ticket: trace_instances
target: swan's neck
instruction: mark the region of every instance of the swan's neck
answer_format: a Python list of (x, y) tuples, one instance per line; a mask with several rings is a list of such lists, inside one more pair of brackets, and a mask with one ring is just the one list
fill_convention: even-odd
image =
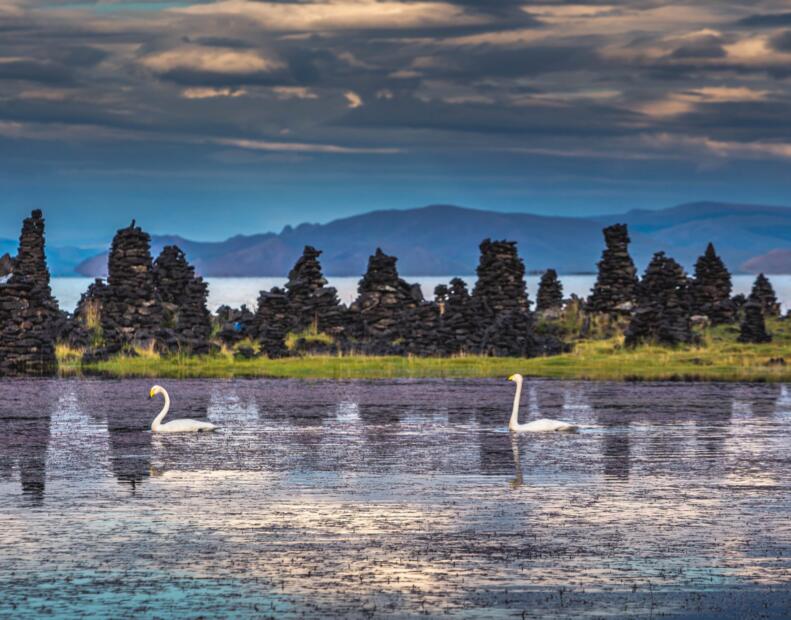
[(167, 392), (163, 391), (162, 393), (164, 398), (164, 405), (161, 411), (153, 421), (151, 426), (151, 430), (155, 432), (158, 430), (162, 421), (167, 414), (169, 410), (170, 406), (170, 401), (169, 396)]
[(513, 407), (511, 417), (509, 423), (509, 429), (514, 430), (518, 427), (518, 420), (520, 403), (521, 399), (522, 385), (522, 381), (516, 381), (516, 390), (514, 398)]

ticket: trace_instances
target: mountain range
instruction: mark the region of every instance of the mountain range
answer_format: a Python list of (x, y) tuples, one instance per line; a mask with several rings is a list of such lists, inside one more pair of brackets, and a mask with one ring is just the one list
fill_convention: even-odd
[[(485, 238), (516, 240), (527, 269), (538, 271), (553, 267), (561, 273), (594, 273), (603, 248), (602, 227), (615, 223), (627, 223), (632, 240), (631, 253), (641, 270), (656, 251), (663, 250), (691, 271), (695, 261), (710, 240), (733, 272), (791, 273), (791, 208), (700, 202), (659, 210), (634, 210), (624, 213), (583, 218), (486, 211), (447, 205), (434, 205), (415, 209), (377, 211), (320, 224), (302, 224), (274, 233), (239, 235), (221, 242), (201, 242), (170, 235), (151, 237), (154, 256), (168, 243), (180, 246), (202, 275), (218, 277), (285, 276), (308, 243), (323, 251), (322, 264), (327, 276), (359, 276), (365, 271), (369, 255), (378, 247), (398, 257), (400, 273), (415, 276), (473, 274), (478, 260), (478, 244)], [(107, 254), (88, 249), (50, 247), (47, 256), (54, 275), (79, 275), (100, 277), (106, 275)], [(16, 243), (0, 241), (0, 252), (15, 252)]]

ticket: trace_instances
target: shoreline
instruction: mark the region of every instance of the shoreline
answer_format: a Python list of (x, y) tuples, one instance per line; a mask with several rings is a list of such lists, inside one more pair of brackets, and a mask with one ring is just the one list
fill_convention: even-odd
[(762, 345), (748, 345), (707, 337), (711, 341), (699, 347), (692, 346), (673, 349), (650, 345), (631, 350), (623, 348), (620, 338), (578, 342), (571, 353), (551, 357), (521, 358), (469, 356), (442, 358), (349, 355), (345, 356), (318, 355), (277, 359), (259, 358), (248, 360), (237, 360), (228, 355), (189, 357), (145, 355), (112, 359), (105, 362), (82, 364), (76, 359), (60, 361), (60, 376), (101, 376), (113, 378), (280, 378), (315, 379), (478, 378), (506, 377), (517, 371), (527, 377), (598, 381), (791, 382), (791, 342), (776, 332), (775, 342)]

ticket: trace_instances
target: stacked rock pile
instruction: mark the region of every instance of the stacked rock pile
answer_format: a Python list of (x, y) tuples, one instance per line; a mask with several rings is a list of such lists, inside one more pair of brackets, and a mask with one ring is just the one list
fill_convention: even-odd
[(772, 341), (772, 336), (767, 332), (764, 317), (764, 310), (760, 302), (756, 299), (751, 298), (744, 308), (744, 318), (740, 326), (740, 334), (738, 338), (739, 342), (746, 343), (766, 343)]
[(75, 348), (89, 348), (99, 345), (102, 339), (101, 318), (108, 288), (104, 281), (97, 278), (81, 296), (76, 308), (64, 331), (60, 334), (59, 338)]
[(162, 327), (164, 323), (163, 310), (153, 276), (152, 258), (150, 252), (150, 236), (135, 225), (134, 220), (129, 227), (118, 231), (113, 240), (108, 261), (108, 289), (101, 319), (105, 342), (105, 354), (119, 352), (126, 344), (137, 343), (145, 345), (153, 341), (160, 347), (170, 348), (171, 343), (157, 342), (157, 338), (163, 339)]
[(652, 342), (668, 345), (674, 345), (691, 342), (693, 338), (691, 328), (688, 283), (687, 277), (682, 267), (673, 259), (665, 256), (664, 252), (658, 252), (654, 256), (637, 288), (637, 306), (625, 335), (625, 345), (632, 347), (644, 342)]
[(210, 313), (207, 308), (208, 288), (203, 279), (196, 275), (194, 267), (189, 264), (183, 251), (175, 246), (166, 246), (154, 263), (153, 268), (154, 282), (162, 303), (165, 325), (174, 331), (178, 339), (180, 348), (198, 354), (209, 353), (209, 340), (212, 330)]
[(523, 260), (517, 255), (516, 242), (502, 241), (493, 241), (486, 239), (479, 246), (481, 252), (477, 272), (478, 277), (472, 296), (481, 319), (492, 319), (502, 313), (509, 311), (529, 311), (529, 304), (524, 277), (525, 271)]
[(258, 307), (255, 319), (257, 330), (257, 338), (261, 346), (262, 353), (273, 359), (288, 356), (288, 351), (285, 342), (286, 337), (290, 330), (293, 323), (293, 319), (289, 305), (289, 301), (286, 292), (275, 286), (269, 292), (261, 291), (258, 301)]
[(240, 341), (246, 338), (257, 338), (257, 324), (256, 315), (248, 309), (246, 305), (243, 305), (238, 309), (225, 305), (219, 307), (213, 320), (218, 332), (217, 336), (222, 343), (227, 346), (232, 347)]
[(358, 290), (359, 296), (350, 306), (349, 319), (346, 333), (358, 339), (378, 341), (371, 344), (391, 343), (402, 337), (405, 325), (402, 324), (402, 315), (415, 308), (424, 301), (419, 285), (410, 285), (399, 277), (396, 267), (397, 258), (383, 253), (378, 247), (376, 253), (369, 258), (368, 269), (359, 283)]
[(635, 302), (636, 289), (638, 282), (637, 271), (628, 251), (630, 240), (626, 224), (617, 224), (603, 229), (606, 246), (598, 266), (598, 276), (592, 293), (587, 302), (587, 308), (589, 312), (616, 313), (627, 313), (631, 311)]
[(403, 332), (403, 346), (406, 353), (419, 356), (441, 356), (446, 354), (446, 345), (442, 337), (440, 306), (434, 302), (426, 302), (406, 311), (402, 314)]
[(721, 259), (716, 253), (713, 244), (709, 243), (705, 252), (696, 262), (694, 279), (690, 282), (690, 294), (691, 314), (707, 316), (713, 325), (731, 323), (735, 321), (736, 315), (736, 306), (731, 299), (732, 286), (731, 275)]
[(14, 269), (8, 281), (0, 286), (0, 374), (48, 374), (56, 371), (55, 340), (62, 326), (60, 312), (50, 290), (50, 278), (44, 251), (44, 219), (40, 210), (34, 210), (29, 218), (24, 220), (20, 237), (18, 254), (14, 262)]
[(441, 324), (440, 328), (441, 344), (446, 354), (453, 354), (476, 351), (480, 340), (480, 326), (466, 283), (459, 278), (455, 278), (450, 281), (450, 287), (442, 285), (435, 290), (435, 297), (441, 306)]
[(345, 309), (340, 303), (335, 288), (326, 286), (327, 282), (323, 275), (318, 257), (323, 253), (311, 246), (305, 246), (302, 255), (288, 275), (289, 279), (285, 286), (293, 319), (292, 330), (299, 332), (315, 326), (317, 331), (335, 335), (341, 331), (345, 318)]
[(536, 310), (540, 312), (544, 311), (560, 309), (563, 305), (563, 291), (562, 286), (554, 269), (549, 269), (541, 276), (537, 295)]
[(757, 302), (760, 306), (765, 316), (776, 317), (780, 315), (781, 309), (774, 290), (768, 278), (762, 273), (757, 276), (748, 300)]

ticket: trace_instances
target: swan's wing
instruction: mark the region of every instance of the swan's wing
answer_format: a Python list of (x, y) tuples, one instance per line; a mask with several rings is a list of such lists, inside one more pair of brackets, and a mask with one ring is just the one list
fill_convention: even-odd
[(160, 432), (192, 432), (213, 430), (216, 428), (213, 424), (206, 422), (189, 419), (176, 419), (160, 426)]

